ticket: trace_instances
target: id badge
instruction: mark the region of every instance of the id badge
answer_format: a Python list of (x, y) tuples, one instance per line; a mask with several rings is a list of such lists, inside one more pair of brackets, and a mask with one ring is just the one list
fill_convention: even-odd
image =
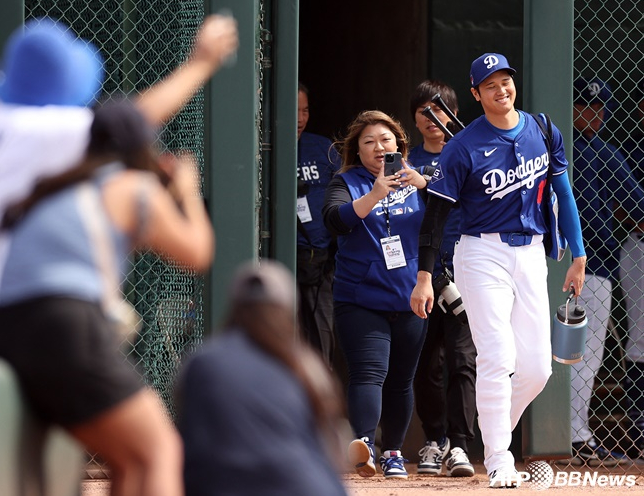
[(312, 221), (312, 217), (307, 198), (308, 197), (305, 196), (297, 198), (297, 214), (299, 218), (302, 223), (306, 223)]
[(384, 256), (388, 270), (406, 266), (406, 260), (404, 254), (401, 240), (399, 235), (388, 237), (379, 239), (380, 240)]

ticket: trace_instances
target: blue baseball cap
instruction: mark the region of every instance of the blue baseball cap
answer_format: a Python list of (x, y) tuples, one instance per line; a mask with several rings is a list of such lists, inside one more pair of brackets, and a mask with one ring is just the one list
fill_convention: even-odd
[(575, 104), (590, 105), (595, 103), (599, 103), (605, 106), (611, 102), (612, 98), (612, 92), (610, 86), (605, 82), (598, 78), (594, 78), (589, 80), (579, 76), (573, 83), (573, 103)]
[(470, 75), (471, 86), (476, 87), (488, 77), (495, 72), (502, 70), (506, 70), (512, 75), (516, 74), (516, 70), (510, 66), (505, 56), (497, 53), (485, 53), (473, 61), (471, 66)]
[(76, 38), (67, 26), (51, 19), (42, 18), (30, 21), (22, 28), (17, 29), (8, 40), (3, 56), (2, 67), (4, 78), (0, 86), (0, 99), (6, 103), (39, 106), (47, 105), (84, 106), (90, 104), (97, 96), (103, 81), (103, 60), (97, 49), (89, 42)]

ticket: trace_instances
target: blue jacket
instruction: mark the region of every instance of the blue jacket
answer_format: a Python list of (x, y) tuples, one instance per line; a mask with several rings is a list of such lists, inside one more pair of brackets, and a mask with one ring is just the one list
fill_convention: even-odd
[[(418, 236), (426, 205), (415, 187), (409, 186), (389, 195), (375, 206), (365, 219), (357, 217), (351, 202), (372, 191), (375, 177), (363, 167), (356, 167), (336, 177), (345, 184), (352, 200), (339, 206), (340, 218), (350, 231), (338, 236), (338, 251), (336, 255), (336, 267), (333, 292), (335, 301), (352, 303), (371, 309), (390, 311), (410, 311), (409, 299), (416, 282), (418, 262)], [(380, 240), (389, 236), (400, 235), (407, 266), (388, 270), (386, 265)], [(387, 230), (387, 217), (389, 218), (390, 235)]]
[(218, 495), (227, 496), (280, 496), (284, 495), (347, 496), (340, 477), (326, 456), (306, 391), (290, 370), (255, 344), (242, 330), (228, 330), (220, 336), (204, 343), (204, 347), (186, 362), (177, 385), (178, 427), (184, 442), (185, 459), (184, 466), (186, 496)]

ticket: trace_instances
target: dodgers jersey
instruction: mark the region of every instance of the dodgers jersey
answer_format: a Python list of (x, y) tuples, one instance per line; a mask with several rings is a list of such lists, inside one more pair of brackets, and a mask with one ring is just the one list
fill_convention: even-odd
[[(340, 156), (329, 139), (319, 135), (303, 132), (298, 141), (298, 154), (297, 177), (308, 185), (308, 192), (306, 196), (312, 220), (302, 224), (310, 238), (312, 245), (317, 248), (327, 248), (331, 241), (331, 236), (324, 225), (321, 213), (324, 202), (326, 188), (333, 177), (340, 167)], [(298, 229), (297, 238), (297, 245), (308, 247), (309, 243)]]
[[(493, 127), (484, 116), (479, 117), (448, 142), (440, 155), (438, 167), (428, 187), (429, 192), (452, 202), (460, 201), (461, 206), (461, 233), (468, 235), (477, 235), (481, 233), (520, 232), (531, 234), (542, 234), (548, 232), (541, 210), (544, 187), (550, 162), (544, 138), (537, 123), (530, 114), (517, 110), (520, 115), (517, 134)], [(553, 124), (552, 167), (553, 176), (565, 173), (568, 165), (565, 155), (562, 135)]]

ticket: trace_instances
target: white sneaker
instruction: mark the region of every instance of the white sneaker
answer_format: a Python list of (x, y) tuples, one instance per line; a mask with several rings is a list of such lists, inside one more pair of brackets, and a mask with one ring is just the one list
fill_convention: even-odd
[(499, 469), (492, 471), (489, 475), (489, 488), (512, 488), (516, 487), (520, 484), (519, 479), (519, 475), (516, 469), (512, 468), (508, 470)]
[(362, 477), (371, 477), (376, 474), (375, 457), (375, 453), (373, 443), (369, 441), (369, 438), (363, 437), (364, 438), (352, 440), (348, 448), (348, 454), (350, 462), (355, 467), (356, 473)]
[(462, 448), (456, 447), (451, 450), (450, 455), (446, 462), (447, 474), (448, 476), (457, 477), (472, 477), (475, 473), (473, 465), (471, 464), (467, 455)]
[(450, 442), (448, 438), (445, 438), (445, 440), (441, 446), (435, 441), (427, 441), (424, 447), (418, 452), (421, 458), (417, 466), (417, 474), (441, 475), (443, 460), (450, 448)]

